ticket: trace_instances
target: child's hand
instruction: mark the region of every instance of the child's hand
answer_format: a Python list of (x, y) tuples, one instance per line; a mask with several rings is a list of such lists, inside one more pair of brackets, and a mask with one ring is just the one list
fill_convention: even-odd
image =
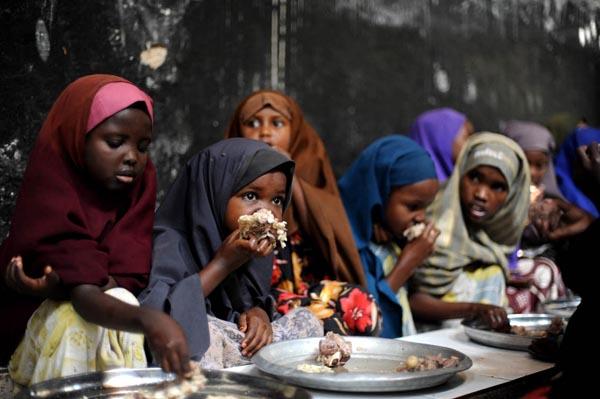
[(227, 237), (223, 242), (216, 255), (225, 267), (226, 267), (231, 271), (235, 270), (245, 263), (253, 257), (264, 257), (271, 253), (274, 249), (274, 245), (270, 240), (266, 239), (257, 242), (257, 238), (252, 238), (248, 240), (242, 239), (240, 237), (240, 230), (237, 229)]
[(272, 342), (273, 337), (273, 333), (270, 321), (268, 316), (264, 310), (258, 307), (254, 307), (243, 313), (242, 314), (239, 319), (239, 330), (246, 334), (241, 344), (242, 351), (242, 355), (249, 357), (253, 356), (258, 350)]
[(593, 216), (582, 209), (574, 205), (562, 200), (556, 199), (555, 201), (558, 208), (562, 211), (562, 215), (560, 219), (559, 224), (556, 228), (552, 228), (548, 222), (543, 220), (533, 220), (534, 225), (543, 237), (546, 237), (551, 240), (557, 240), (569, 237), (581, 233), (593, 222), (594, 218)]
[(65, 299), (68, 295), (61, 285), (61, 279), (49, 264), (44, 269), (44, 276), (37, 278), (31, 278), (25, 274), (23, 267), (22, 256), (17, 256), (12, 258), (5, 272), (4, 278), (6, 286), (17, 292), (29, 296), (45, 298)]
[(471, 318), (481, 320), (493, 330), (501, 332), (510, 332), (510, 323), (508, 319), (507, 314), (504, 308), (495, 305), (476, 303), (472, 304)]
[(185, 335), (179, 324), (165, 313), (152, 309), (141, 307), (142, 315), (141, 320), (144, 334), (148, 342), (154, 358), (160, 365), (163, 370), (167, 372), (173, 372), (180, 376), (184, 376), (190, 373), (191, 367), (187, 342)]
[(410, 264), (417, 266), (421, 265), (431, 254), (435, 247), (435, 242), (440, 233), (440, 231), (435, 227), (433, 222), (428, 222), (422, 234), (410, 242), (404, 247), (400, 256), (410, 258)]

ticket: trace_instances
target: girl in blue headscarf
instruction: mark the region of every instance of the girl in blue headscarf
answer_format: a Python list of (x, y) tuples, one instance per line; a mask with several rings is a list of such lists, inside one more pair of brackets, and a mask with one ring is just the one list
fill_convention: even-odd
[(600, 142), (600, 130), (588, 127), (578, 127), (565, 139), (555, 159), (555, 166), (556, 174), (560, 190), (567, 200), (590, 213), (597, 218), (600, 214), (598, 207), (594, 204), (594, 200), (599, 204), (599, 194), (594, 185), (585, 172), (587, 156), (585, 154), (585, 148), (593, 142)]
[[(367, 280), (368, 288), (379, 304), (383, 318), (382, 336), (391, 338), (416, 333), (408, 302), (405, 284), (414, 271), (434, 249), (434, 244), (439, 232), (432, 223), (425, 220), (425, 210), (435, 197), (439, 187), (433, 162), (427, 152), (410, 138), (394, 135), (379, 139), (364, 150), (339, 182), (340, 191), (351, 225)], [(418, 224), (425, 224), (424, 230), (411, 241), (403, 234), (406, 230)]]

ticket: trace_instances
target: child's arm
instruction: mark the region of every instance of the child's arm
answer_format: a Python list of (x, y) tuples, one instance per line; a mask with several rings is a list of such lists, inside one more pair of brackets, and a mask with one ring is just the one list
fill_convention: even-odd
[(421, 235), (410, 242), (405, 246), (397, 260), (396, 264), (386, 279), (393, 292), (397, 292), (406, 282), (412, 275), (415, 269), (419, 266), (430, 256), (434, 249), (436, 240), (440, 233), (434, 226), (433, 222), (429, 222)]
[(265, 239), (258, 242), (254, 237), (249, 240), (241, 239), (239, 229), (237, 229), (226, 238), (217, 252), (214, 258), (198, 273), (200, 277), (203, 292), (206, 297), (231, 273), (247, 262), (253, 257), (264, 257), (273, 251), (273, 245), (269, 240)]
[(411, 309), (415, 317), (427, 320), (442, 320), (456, 318), (480, 318), (485, 322), (493, 329), (498, 329), (509, 324), (506, 312), (502, 307), (487, 304), (464, 302), (451, 303), (443, 301), (428, 294), (418, 292), (411, 295), (409, 299)]
[(108, 328), (133, 332), (140, 332), (145, 335), (156, 359), (160, 362), (162, 368), (168, 372), (174, 372), (182, 376), (190, 371), (189, 354), (186, 338), (182, 329), (174, 320), (164, 313), (150, 308), (134, 306), (130, 305), (102, 292), (100, 287), (85, 284), (77, 286), (71, 290), (71, 298), (74, 308), (81, 317), (87, 321)]
[(242, 350), (242, 355), (249, 357), (253, 356), (256, 352), (266, 345), (271, 344), (273, 337), (273, 333), (269, 317), (265, 311), (259, 307), (254, 307), (243, 313), (241, 315), (238, 322), (239, 330), (246, 334), (241, 344)]

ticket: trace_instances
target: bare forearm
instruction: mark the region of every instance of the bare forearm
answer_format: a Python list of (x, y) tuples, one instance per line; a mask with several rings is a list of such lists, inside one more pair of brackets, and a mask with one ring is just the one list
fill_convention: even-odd
[(142, 313), (146, 311), (145, 309), (137, 306), (130, 305), (102, 292), (100, 287), (92, 285), (81, 285), (71, 290), (71, 297), (72, 303), (75, 309), (80, 316), (87, 321), (108, 328), (133, 332), (143, 332), (143, 327), (141, 320)]
[(217, 286), (223, 282), (230, 272), (231, 272), (224, 263), (224, 261), (218, 258), (215, 258), (205, 266), (198, 274), (200, 279), (203, 292), (206, 298)]
[(471, 317), (474, 313), (473, 304), (462, 302), (454, 303), (446, 302), (425, 293), (415, 293), (410, 296), (410, 304), (411, 310), (416, 317), (427, 320), (443, 320), (447, 319)]

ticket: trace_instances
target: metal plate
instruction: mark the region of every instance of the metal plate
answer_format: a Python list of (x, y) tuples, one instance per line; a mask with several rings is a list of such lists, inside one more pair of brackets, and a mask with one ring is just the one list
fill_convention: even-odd
[[(479, 320), (462, 320), (462, 324), (467, 335), (472, 340), (486, 345), (508, 349), (521, 350), (526, 351), (533, 340), (533, 337), (521, 336), (515, 334), (496, 332), (491, 330)], [(512, 315), (507, 315), (511, 326), (521, 326), (531, 330), (545, 330), (550, 326), (552, 319), (556, 316), (548, 314), (514, 314)]]
[[(350, 360), (342, 367), (335, 368), (333, 373), (309, 373), (298, 370), (297, 366), (303, 364), (317, 365), (318, 344), (321, 338), (309, 338), (275, 343), (261, 349), (252, 359), (256, 366), (262, 371), (291, 383), (310, 388), (338, 391), (365, 392), (408, 391), (439, 385), (445, 382), (458, 372), (466, 370), (472, 366), (472, 360), (463, 353), (444, 347), (390, 339), (366, 337), (343, 337), (352, 343), (352, 354)], [(423, 356), (439, 354), (445, 357), (456, 356), (460, 360), (457, 367), (444, 368), (427, 371), (411, 372), (397, 372), (396, 370), (409, 355)]]
[(569, 319), (575, 311), (579, 305), (581, 301), (581, 297), (573, 297), (575, 298), (567, 299), (546, 301), (541, 305), (545, 313)]
[[(21, 399), (30, 398), (46, 398), (50, 399), (77, 398), (122, 398), (129, 394), (150, 389), (160, 383), (175, 380), (175, 375), (168, 373), (164, 373), (160, 368), (149, 368), (145, 369), (117, 369), (104, 372), (87, 373), (74, 376), (50, 380), (33, 385), (28, 389), (20, 392), (17, 398)], [(208, 381), (202, 391), (184, 397), (190, 399), (205, 398), (212, 394), (214, 398), (224, 397), (228, 395), (238, 398), (264, 398), (307, 399), (312, 397), (306, 390), (270, 379), (219, 370), (202, 370)]]

